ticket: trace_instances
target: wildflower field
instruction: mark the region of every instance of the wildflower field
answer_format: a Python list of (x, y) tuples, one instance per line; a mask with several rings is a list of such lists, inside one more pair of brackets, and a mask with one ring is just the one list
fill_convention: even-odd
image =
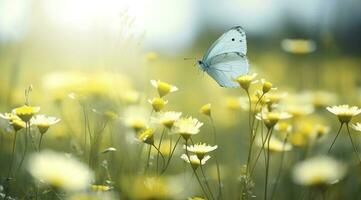
[(202, 1), (138, 0), (134, 1), (98, 0), (0, 0), (0, 200), (34, 199), (38, 200), (109, 200), (128, 199), (249, 200), (306, 200), (311, 199), (328, 200), (361, 199), (361, 41), (359, 37), (361, 33), (360, 3), (352, 0), (330, 2), (323, 0), (299, 2), (289, 6), (287, 2), (227, 0), (220, 6), (218, 1)]

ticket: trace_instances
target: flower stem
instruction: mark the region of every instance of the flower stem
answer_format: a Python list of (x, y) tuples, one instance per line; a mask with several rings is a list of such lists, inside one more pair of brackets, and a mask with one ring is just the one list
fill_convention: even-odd
[[(220, 169), (218, 161), (217, 151), (215, 154), (215, 158), (217, 171), (218, 185), (218, 195), (217, 199), (222, 199), (222, 183), (221, 178)], [(212, 117), (210, 115), (210, 120), (212, 125), (214, 136), (214, 144), (217, 144), (217, 139), (216, 128)]]
[[(155, 148), (158, 150), (156, 164), (156, 173), (158, 173), (159, 166), (158, 161), (159, 163), (159, 157), (160, 153), (161, 153), (159, 149), (161, 148), (162, 141), (165, 134), (166, 129), (164, 127), (160, 138), (160, 140), (158, 146), (158, 148)], [(163, 162), (163, 168), (164, 166), (165, 162), (164, 164)]]
[(39, 153), (41, 149), (41, 147), (42, 139), (44, 134), (41, 134), (40, 137), (38, 147)]
[(283, 142), (282, 152), (281, 157), (280, 166), (277, 176), (275, 184), (273, 190), (271, 194), (271, 200), (273, 199), (276, 193), (278, 184), (283, 170), (283, 166), (285, 154), (285, 148), (288, 138), (288, 133), (285, 137), (284, 141)]
[[(264, 199), (265, 200), (267, 199), (268, 185), (269, 172), (270, 158), (270, 149), (269, 149), (271, 137), (272, 135), (272, 131), (271, 131), (268, 137), (267, 144), (267, 150), (266, 165), (266, 169), (265, 182)], [(270, 130), (272, 130), (271, 128)]]
[(336, 141), (340, 133), (343, 126), (343, 124), (342, 122), (337, 133), (330, 147), (329, 146), (328, 155), (330, 153), (332, 148)]
[[(165, 159), (163, 155), (160, 151), (159, 148), (157, 148), (153, 143), (153, 147), (157, 150), (159, 154), (162, 158), (162, 162), (163, 160), (162, 164), (163, 168), (165, 164)], [(158, 172), (158, 161), (157, 163), (157, 174)]]
[(262, 152), (263, 151), (268, 137), (270, 136), (273, 129), (268, 129), (268, 130), (264, 139), (262, 142), (262, 146), (260, 150), (257, 155), (256, 159), (252, 168), (250, 172), (251, 176), (252, 175), (254, 171), (258, 161)]
[(27, 153), (28, 145), (28, 134), (30, 131), (30, 125), (28, 121), (26, 124), (26, 130), (24, 135), (25, 139), (24, 151), (19, 165), (17, 169), (17, 174), (19, 173), (20, 169), (21, 168)]
[[(201, 165), (200, 163), (201, 172), (204, 179), (204, 181), (208, 190), (209, 190), (210, 194), (212, 198), (213, 200), (214, 198), (212, 191), (210, 187), (207, 179), (204, 172), (202, 164)], [(201, 163), (201, 161), (199, 162)]]
[(361, 160), (357, 149), (355, 144), (353, 140), (349, 129), (349, 125), (348, 124), (346, 125), (349, 137), (354, 150), (354, 152), (359, 162), (360, 164), (361, 162)]
[(181, 137), (180, 135), (175, 144), (175, 145), (172, 150), (169, 157), (168, 158), (167, 162), (164, 168), (161, 173), (162, 174), (165, 172), (169, 165), (173, 155), (178, 144), (181, 138)]
[[(191, 167), (193, 171), (195, 176), (206, 198), (207, 199), (209, 199), (208, 195), (203, 186), (197, 173), (196, 174), (196, 170), (192, 165)], [(185, 147), (186, 154), (189, 160), (190, 160), (190, 158), (188, 150), (188, 140), (186, 140), (186, 145), (185, 143), (186, 149)], [(200, 165), (202, 164), (201, 162)], [(212, 198), (213, 200), (213, 197)]]
[(150, 160), (151, 150), (152, 146), (150, 144), (149, 147), (147, 158), (146, 167), (144, 172), (146, 175), (148, 170), (150, 163), (149, 165)]
[(7, 178), (8, 179), (10, 178), (12, 166), (13, 166), (13, 162), (15, 153), (16, 145), (17, 131), (15, 131), (14, 136), (14, 138), (12, 148), (12, 152), (9, 168)]

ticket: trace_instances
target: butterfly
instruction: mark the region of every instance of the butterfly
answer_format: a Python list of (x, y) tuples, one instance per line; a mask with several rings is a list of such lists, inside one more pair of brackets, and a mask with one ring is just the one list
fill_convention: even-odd
[(230, 29), (221, 35), (212, 45), (207, 51), (204, 56), (203, 59), (198, 61), (198, 64), (201, 69), (206, 72), (222, 87), (239, 87), (239, 84), (233, 80), (239, 76), (247, 74), (249, 69), (249, 65), (248, 60), (246, 56), (247, 51), (246, 36), (245, 32), (241, 26), (235, 26)]

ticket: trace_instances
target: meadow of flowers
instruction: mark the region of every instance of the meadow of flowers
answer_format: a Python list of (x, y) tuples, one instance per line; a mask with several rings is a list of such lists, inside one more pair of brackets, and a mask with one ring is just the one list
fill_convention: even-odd
[(72, 46), (87, 53), (82, 54), (73, 49), (71, 57), (67, 50), (45, 51), (50, 48), (36, 30), (21, 42), (9, 42), (0, 44), (0, 200), (27, 199), (96, 200), (135, 199), (159, 199), (218, 200), (239, 199), (243, 200), (260, 199), (268, 200), (309, 199), (331, 200), (346, 199), (361, 199), (361, 122), (360, 57), (354, 54), (346, 55), (339, 50), (333, 40), (313, 39), (280, 39), (270, 45), (260, 45), (252, 36), (248, 39), (250, 67), (250, 73), (234, 78), (239, 88), (223, 88), (193, 65), (195, 61), (183, 60), (190, 55), (200, 57), (212, 40), (176, 54), (166, 54), (147, 50), (140, 45), (142, 38), (131, 34), (132, 20), (123, 16), (119, 33), (116, 37), (97, 37), (94, 48)]

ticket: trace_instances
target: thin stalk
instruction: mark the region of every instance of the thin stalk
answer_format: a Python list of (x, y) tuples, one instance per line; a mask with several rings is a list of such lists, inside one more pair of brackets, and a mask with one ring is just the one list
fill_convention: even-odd
[(86, 160), (85, 156), (86, 158), (87, 144), (87, 125), (86, 114), (84, 106), (82, 105), (83, 114), (84, 122), (84, 157)]
[[(32, 135), (31, 130), (29, 127), (29, 134), (33, 148), (35, 151), (38, 151), (37, 146), (35, 141), (35, 137)], [(30, 125), (29, 126), (30, 128)]]
[[(221, 199), (222, 197), (222, 186), (220, 170), (218, 159), (218, 155), (217, 155), (218, 150), (214, 155), (215, 155), (216, 166), (217, 170), (218, 186), (218, 195), (217, 199)], [(209, 116), (211, 122), (214, 135), (214, 144), (217, 144), (217, 138), (216, 129), (213, 118), (211, 117), (213, 116)]]
[(149, 145), (149, 150), (148, 151), (147, 158), (146, 167), (144, 172), (146, 175), (148, 170), (150, 163), (149, 165), (150, 160), (151, 150), (152, 146), (150, 145)]
[[(249, 143), (250, 143), (248, 151), (247, 162), (246, 169), (246, 173), (250, 176), (249, 166), (251, 161), (252, 153), (253, 146), (256, 134), (255, 135), (256, 131), (254, 129), (254, 124), (256, 120), (256, 116), (257, 107), (264, 95), (263, 93), (256, 103), (254, 108), (255, 112), (253, 113), (251, 109), (251, 99), (248, 91), (247, 90), (247, 94), (249, 98), (249, 109), (250, 117), (252, 112), (252, 123), (250, 127), (250, 139)], [(248, 120), (251, 121), (251, 118)]]
[[(208, 199), (209, 199), (208, 195), (204, 188), (200, 179), (197, 173), (196, 174), (196, 170), (191, 164), (192, 171), (193, 169), (194, 175), (195, 175), (198, 182), (207, 200)], [(185, 143), (186, 149), (185, 147), (186, 154), (190, 162), (190, 158), (188, 150), (188, 140), (186, 140), (186, 145)], [(213, 197), (212, 198), (213, 200)]]
[[(270, 140), (272, 135), (272, 131), (271, 131), (268, 138), (267, 143), (267, 157), (266, 162), (267, 160), (266, 165), (266, 171), (264, 193), (264, 200), (266, 200), (267, 199), (268, 185), (269, 172), (270, 158), (270, 148), (269, 150)], [(271, 128), (270, 130), (272, 130)]]
[(11, 170), (13, 165), (14, 158), (16, 146), (17, 130), (16, 132), (15, 130), (14, 137), (12, 148), (12, 153), (9, 167), (8, 172), (7, 179), (9, 179), (11, 174)]
[(288, 138), (288, 133), (285, 137), (284, 141), (283, 142), (281, 158), (279, 171), (278, 172), (275, 184), (271, 194), (271, 200), (273, 199), (276, 193), (277, 188), (281, 175), (281, 174), (283, 170), (283, 166), (285, 154), (285, 148)]
[[(159, 156), (161, 152), (160, 151), (161, 146), (163, 138), (165, 134), (165, 130), (166, 130), (164, 127), (160, 138), (160, 140), (158, 146), (157, 150), (158, 148), (158, 150), (156, 162), (156, 172), (158, 173), (159, 166), (158, 161), (159, 163)], [(163, 164), (165, 164), (164, 162)], [(164, 165), (163, 166), (164, 168)]]
[(252, 125), (251, 127), (252, 119), (252, 111), (251, 98), (248, 90), (246, 90), (246, 92), (249, 102), (249, 127), (252, 134)]
[(40, 137), (38, 146), (38, 150), (40, 153), (42, 140), (44, 134), (41, 134)]
[(261, 154), (264, 149), (267, 139), (270, 135), (272, 131), (272, 129), (268, 129), (267, 133), (266, 134), (266, 138), (265, 136), (263, 143), (262, 141), (262, 146), (260, 150), (257, 155), (255, 162), (250, 172), (251, 176), (252, 175), (254, 171), (256, 166)]
[(330, 153), (332, 148), (336, 141), (336, 140), (338, 137), (340, 133), (344, 123), (341, 123), (341, 124), (335, 138), (334, 139), (330, 147), (329, 146), (328, 155)]
[(349, 137), (354, 150), (354, 154), (355, 153), (357, 158), (360, 164), (361, 162), (361, 160), (357, 149), (355, 144), (353, 140), (349, 129), (349, 125), (348, 124), (346, 125)]
[[(160, 151), (159, 148), (157, 148), (153, 143), (153, 147), (157, 150), (159, 154), (162, 158), (163, 163), (162, 161), (163, 165), (162, 164), (163, 168), (165, 164), (165, 159), (163, 155)], [(157, 168), (157, 172), (158, 174), (158, 170)], [(158, 163), (157, 164), (158, 166)]]
[(168, 158), (167, 162), (164, 168), (161, 173), (162, 174), (165, 172), (169, 165), (173, 155), (178, 144), (181, 138), (181, 137), (180, 135), (176, 142), (171, 152), (169, 157)]
[(214, 196), (211, 189), (207, 179), (204, 172), (202, 164), (200, 164), (200, 167), (202, 175), (204, 179), (204, 181), (208, 190), (209, 190), (210, 194), (212, 197), (213, 200), (214, 198)]
[(25, 139), (24, 151), (19, 165), (17, 169), (17, 174), (19, 173), (20, 169), (21, 168), (27, 153), (28, 145), (28, 135), (30, 127), (30, 125), (28, 121), (26, 124), (26, 130), (24, 135)]

